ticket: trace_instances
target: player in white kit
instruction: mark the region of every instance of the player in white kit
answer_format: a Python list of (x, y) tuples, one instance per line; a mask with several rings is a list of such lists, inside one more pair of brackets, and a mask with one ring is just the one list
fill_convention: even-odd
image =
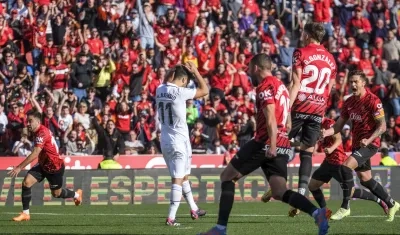
[[(170, 72), (165, 83), (159, 86), (156, 91), (156, 100), (157, 110), (161, 126), (161, 147), (162, 153), (170, 173), (172, 180), (169, 211), (168, 217), (166, 221), (166, 225), (173, 226), (180, 226), (175, 217), (183, 194), (191, 209), (190, 214), (193, 220), (205, 215), (206, 211), (199, 209), (194, 201), (188, 177), (191, 170), (191, 159), (192, 151), (189, 136), (189, 132), (186, 120), (186, 101), (188, 100), (202, 97), (208, 95), (208, 88), (206, 82), (199, 73), (196, 67), (193, 63), (189, 62), (184, 65), (178, 65)], [(191, 79), (196, 79), (199, 88), (195, 89), (186, 88)]]

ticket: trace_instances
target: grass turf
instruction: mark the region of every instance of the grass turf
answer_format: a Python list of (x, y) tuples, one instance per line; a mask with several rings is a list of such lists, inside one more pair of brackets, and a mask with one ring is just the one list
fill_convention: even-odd
[[(218, 209), (218, 204), (201, 204), (200, 207), (207, 210), (208, 215), (200, 220), (192, 221), (188, 213), (189, 209), (186, 203), (181, 203), (177, 218), (182, 227), (169, 227), (164, 224), (169, 205), (92, 206), (55, 206), (31, 207), (31, 221), (21, 222), (12, 222), (11, 218), (19, 213), (21, 207), (0, 207), (0, 234), (152, 234), (156, 235), (167, 234), (183, 234), (188, 235), (206, 231), (215, 225)], [(286, 217), (289, 207), (281, 202), (272, 202), (265, 204), (261, 203), (236, 203), (233, 208), (228, 229), (228, 235), (265, 235), (304, 234), (310, 235), (317, 234), (317, 228), (311, 218), (303, 213), (295, 218)], [(400, 217), (391, 223), (387, 223), (380, 207), (372, 202), (358, 200), (351, 202), (352, 216), (340, 221), (330, 221), (330, 234), (342, 235), (353, 234), (363, 235), (372, 234), (400, 234)], [(339, 208), (340, 202), (330, 201), (327, 206), (334, 212)]]

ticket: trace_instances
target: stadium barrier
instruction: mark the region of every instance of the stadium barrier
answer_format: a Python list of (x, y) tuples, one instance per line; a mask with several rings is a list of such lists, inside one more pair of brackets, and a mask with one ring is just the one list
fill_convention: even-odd
[[(89, 205), (116, 205), (139, 204), (165, 204), (169, 203), (170, 179), (167, 169), (153, 169), (137, 170), (130, 169), (126, 170), (84, 170), (66, 171), (65, 176), (64, 183), (67, 188), (74, 189), (82, 188), (84, 193), (84, 199), (83, 203)], [(213, 203), (219, 201), (220, 189), (220, 182), (219, 175), (223, 169), (193, 169), (191, 178), (192, 190), (195, 200), (204, 203)], [(268, 189), (268, 184), (261, 170), (257, 170), (249, 176), (245, 177), (238, 182), (235, 197), (236, 201), (246, 202), (259, 201), (266, 189)], [(6, 206), (21, 205), (21, 193), (22, 181), (27, 171), (22, 171), (16, 179), (8, 177), (7, 171), (0, 171), (0, 206)], [(387, 189), (395, 199), (400, 199), (400, 187), (396, 186), (400, 184), (400, 167), (373, 167), (373, 177)], [(42, 183), (32, 188), (32, 205), (75, 205), (72, 200), (64, 200), (53, 198), (51, 196), (48, 183), (45, 179)], [(334, 200), (341, 199), (341, 190), (339, 184), (334, 180), (328, 184), (325, 184), (323, 192), (326, 198)], [(293, 167), (288, 169), (288, 187), (297, 189), (298, 175), (298, 167)], [(360, 186), (359, 181), (354, 174), (356, 188)]]
[[(141, 155), (131, 156), (123, 155), (118, 158), (118, 162), (121, 164), (123, 169), (143, 169), (162, 168), (166, 168), (165, 161), (161, 155)], [(66, 165), (66, 169), (78, 170), (97, 169), (99, 164), (103, 159), (103, 157), (98, 155), (93, 155), (89, 156), (63, 156)], [(192, 155), (192, 168), (223, 168), (224, 155)], [(0, 170), (8, 170), (22, 162), (22, 157), (0, 157)], [(319, 166), (325, 158), (325, 154), (315, 154), (313, 157), (313, 162), (314, 166)], [(371, 160), (371, 166), (378, 166), (381, 159), (379, 152)], [(301, 164), (299, 159), (298, 155), (287, 165), (290, 167), (297, 167)], [(399, 162), (400, 160), (400, 153), (391, 153), (393, 158)], [(37, 162), (34, 161), (24, 169), (28, 170)]]

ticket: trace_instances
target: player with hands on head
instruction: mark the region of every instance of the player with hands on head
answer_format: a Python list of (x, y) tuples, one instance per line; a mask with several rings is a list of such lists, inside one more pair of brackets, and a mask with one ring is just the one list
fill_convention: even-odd
[(53, 197), (66, 199), (67, 198), (73, 198), (76, 206), (80, 205), (82, 202), (82, 191), (80, 188), (75, 192), (65, 188), (62, 188), (63, 182), (63, 178), (65, 167), (63, 159), (60, 158), (58, 147), (54, 137), (49, 129), (42, 125), (41, 124), (42, 115), (38, 111), (32, 110), (27, 113), (27, 129), (33, 134), (34, 142), (34, 148), (31, 154), (26, 158), (16, 167), (9, 172), (10, 177), (17, 177), (21, 170), (37, 158), (39, 162), (29, 170), (22, 183), (22, 193), (21, 197), (22, 199), (23, 211), (20, 215), (13, 218), (14, 221), (25, 221), (30, 220), (29, 208), (32, 195), (31, 192), (31, 187), (35, 184), (42, 181), (46, 178), (49, 182), (51, 193)]
[[(180, 226), (176, 219), (176, 213), (179, 207), (182, 194), (190, 207), (190, 215), (193, 220), (205, 215), (206, 211), (199, 209), (194, 201), (190, 185), (188, 178), (190, 174), (191, 168), (192, 150), (189, 135), (188, 126), (186, 122), (186, 101), (206, 96), (209, 92), (208, 87), (203, 77), (201, 76), (196, 67), (192, 62), (188, 62), (183, 65), (178, 65), (174, 67), (167, 77), (164, 83), (159, 86), (156, 90), (156, 102), (158, 115), (161, 125), (161, 147), (162, 153), (170, 173), (172, 183), (171, 188), (169, 212), (166, 221), (166, 225), (171, 226)], [(186, 88), (191, 79), (195, 79), (198, 84), (198, 89)]]
[(331, 128), (321, 130), (321, 138), (323, 138), (337, 134), (342, 130), (347, 121), (352, 122), (351, 129), (353, 136), (353, 148), (352, 153), (344, 162), (339, 169), (342, 176), (343, 202), (341, 207), (332, 217), (338, 220), (342, 219), (350, 214), (349, 204), (354, 185), (352, 170), (355, 170), (362, 186), (367, 188), (376, 196), (381, 200), (385, 202), (389, 209), (388, 217), (386, 221), (393, 222), (396, 213), (400, 208), (400, 206), (372, 176), (371, 169), (371, 163), (370, 159), (376, 154), (380, 145), (380, 137), (386, 130), (385, 114), (380, 99), (364, 87), (369, 83), (366, 76), (361, 70), (354, 70), (349, 73), (349, 84), (354, 94), (344, 101), (340, 117)]
[(221, 174), (221, 192), (217, 225), (201, 235), (225, 235), (227, 232), (227, 226), (231, 210), (234, 202), (235, 188), (235, 182), (261, 167), (272, 189), (273, 197), (305, 212), (314, 218), (319, 228), (318, 235), (323, 235), (327, 234), (329, 226), (328, 219), (330, 212), (327, 208), (318, 209), (304, 196), (287, 188), (287, 163), (292, 151), (285, 126), (289, 112), (289, 93), (286, 87), (281, 80), (272, 75), (272, 62), (270, 57), (265, 54), (257, 54), (251, 60), (249, 66), (249, 73), (253, 84), (256, 89), (256, 123), (257, 127), (255, 137), (244, 145), (232, 159), (229, 164)]

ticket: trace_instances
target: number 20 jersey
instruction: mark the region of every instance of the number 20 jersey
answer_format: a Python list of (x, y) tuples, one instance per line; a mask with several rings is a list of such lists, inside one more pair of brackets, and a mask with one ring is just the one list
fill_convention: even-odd
[(289, 93), (285, 85), (276, 77), (271, 76), (266, 78), (256, 87), (256, 109), (257, 107), (256, 122), (257, 126), (255, 138), (256, 142), (262, 142), (269, 146), (270, 140), (267, 128), (267, 121), (263, 111), (268, 105), (273, 104), (275, 105), (275, 116), (278, 130), (277, 141), (277, 147), (289, 149), (290, 148), (290, 144), (285, 128), (288, 115), (290, 111), (289, 109), (290, 101)]
[(321, 45), (313, 44), (309, 44), (307, 47), (296, 49), (293, 54), (293, 70), (300, 68), (302, 69), (301, 80), (300, 79), (301, 86), (297, 96), (293, 104), (292, 111), (298, 113), (309, 114), (321, 116), (324, 116), (330, 91), (328, 85), (330, 81), (336, 78), (337, 68), (334, 57)]
[(189, 141), (189, 133), (187, 124), (186, 119), (187, 114), (186, 109), (186, 100), (193, 99), (196, 93), (196, 89), (187, 88), (183, 87), (179, 87), (174, 84), (170, 83), (162, 84), (156, 89), (156, 101), (158, 118), (160, 122), (161, 126), (161, 144), (175, 144), (184, 143), (181, 141)]

